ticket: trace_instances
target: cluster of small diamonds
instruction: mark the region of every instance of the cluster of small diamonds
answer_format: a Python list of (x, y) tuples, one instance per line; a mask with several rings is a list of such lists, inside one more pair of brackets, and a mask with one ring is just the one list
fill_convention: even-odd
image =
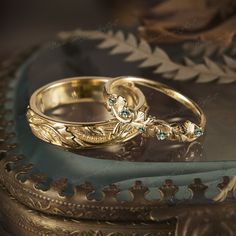
[[(177, 136), (188, 139), (190, 137), (193, 139), (197, 138), (203, 135), (203, 129), (199, 127), (193, 123), (189, 121), (185, 121), (183, 132), (176, 131), (176, 138)], [(155, 134), (157, 139), (162, 141), (168, 139), (173, 135), (175, 129), (171, 129), (171, 124), (165, 125), (158, 125), (158, 127), (156, 130), (156, 134)], [(128, 119), (132, 116), (132, 112), (128, 106), (124, 103), (125, 104), (121, 109), (119, 113), (120, 117), (124, 119)], [(113, 107), (117, 102), (117, 96), (111, 94), (108, 98), (107, 103), (109, 107)], [(146, 125), (147, 125), (143, 119), (143, 123), (138, 123), (138, 127), (136, 124), (136, 127), (141, 134), (145, 133), (146, 131)], [(167, 126), (170, 129), (166, 129)], [(181, 126), (177, 126), (178, 128)]]
[[(119, 114), (122, 118), (126, 119), (130, 117), (131, 115), (131, 111), (128, 106), (124, 106), (120, 112)], [(108, 97), (108, 101), (107, 102), (110, 107), (114, 106), (117, 102), (117, 96), (111, 95)]]

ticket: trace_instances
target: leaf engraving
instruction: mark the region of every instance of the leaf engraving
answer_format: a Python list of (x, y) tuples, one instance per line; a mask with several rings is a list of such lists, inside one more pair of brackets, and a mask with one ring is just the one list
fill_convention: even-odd
[(195, 82), (201, 83), (205, 83), (213, 81), (217, 81), (219, 83), (230, 83), (236, 81), (236, 61), (226, 56), (225, 56), (223, 64), (217, 63), (207, 57), (204, 58), (204, 62), (201, 64), (196, 64), (186, 57), (185, 64), (175, 63), (164, 50), (157, 46), (153, 51), (151, 47), (145, 40), (138, 41), (133, 34), (128, 34), (127, 38), (121, 30), (115, 33), (110, 31), (106, 33), (97, 31), (78, 30), (70, 32), (63, 32), (59, 34), (59, 37), (64, 40), (69, 40), (82, 37), (92, 40), (99, 39), (103, 41), (97, 47), (104, 49), (110, 49), (112, 55), (121, 54), (129, 54), (125, 57), (125, 61), (130, 62), (140, 61), (139, 67), (143, 68), (146, 67), (154, 67), (153, 73), (160, 74), (165, 78), (181, 81), (195, 79)]

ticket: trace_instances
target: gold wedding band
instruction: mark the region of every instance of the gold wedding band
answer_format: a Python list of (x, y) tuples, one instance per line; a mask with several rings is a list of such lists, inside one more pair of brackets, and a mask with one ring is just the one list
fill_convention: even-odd
[[(111, 78), (107, 77), (75, 77), (56, 81), (46, 85), (35, 91), (31, 97), (27, 112), (27, 118), (32, 131), (35, 136), (47, 142), (67, 148), (72, 148), (76, 149), (81, 148), (92, 147), (107, 144), (112, 144), (124, 142), (134, 137), (139, 134), (138, 130), (133, 127), (121, 122), (114, 117), (104, 121), (90, 122), (78, 122), (66, 121), (50, 116), (47, 114), (49, 110), (65, 105), (84, 102), (100, 102), (104, 104), (103, 92), (104, 86)], [(125, 104), (129, 106), (133, 111), (146, 113), (148, 108), (143, 93), (137, 88), (131, 84), (127, 85), (118, 84), (114, 89), (111, 89), (113, 93), (119, 93), (121, 98), (125, 100)]]
[[(119, 77), (115, 78), (103, 77), (75, 77), (53, 82), (46, 85), (35, 91), (31, 97), (27, 112), (27, 118), (32, 131), (35, 136), (47, 142), (64, 147), (77, 149), (82, 148), (100, 146), (107, 144), (115, 144), (125, 142), (141, 133), (147, 137), (151, 137), (156, 136), (158, 140), (169, 140), (187, 142), (193, 141), (203, 135), (206, 123), (206, 119), (204, 113), (196, 103), (173, 89), (159, 82), (154, 81), (142, 78), (130, 77)], [(162, 93), (176, 100), (192, 111), (196, 118), (196, 122), (188, 120), (182, 122), (174, 123), (159, 119), (157, 117), (148, 115), (148, 108), (145, 97), (141, 91), (136, 85), (152, 89)], [(78, 103), (89, 102), (99, 102), (104, 104), (104, 98), (106, 107), (112, 116), (105, 121), (87, 122), (81, 122), (65, 120), (49, 115), (48, 111), (56, 109), (62, 106)]]
[[(194, 141), (194, 140), (203, 135), (206, 123), (206, 119), (204, 114), (200, 107), (193, 101), (180, 93), (169, 87), (161, 83), (154, 81), (142, 78), (130, 77), (118, 77), (114, 79), (109, 81), (105, 85), (104, 92), (104, 96), (106, 101), (106, 105), (108, 109), (120, 122), (128, 125), (136, 129), (141, 133), (145, 134), (145, 136), (156, 136), (158, 140), (168, 140), (188, 142)], [(187, 120), (185, 122), (177, 123), (168, 123), (167, 121), (161, 120), (153, 116), (149, 116), (141, 111), (135, 111), (126, 104), (120, 102), (120, 94), (111, 92), (122, 84), (126, 84), (131, 87), (134, 87), (134, 84), (143, 87), (147, 87), (153, 89), (166, 95), (176, 100), (182, 104), (193, 112), (197, 120), (197, 124), (191, 121)]]

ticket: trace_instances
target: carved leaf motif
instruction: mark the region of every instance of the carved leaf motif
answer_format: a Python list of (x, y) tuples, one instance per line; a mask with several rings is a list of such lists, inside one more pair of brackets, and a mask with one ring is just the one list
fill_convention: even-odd
[(138, 111), (137, 116), (135, 122), (141, 122), (139, 121), (143, 122), (145, 119), (145, 113), (140, 111)]
[(132, 128), (129, 124), (121, 123), (123, 122), (118, 122), (114, 129), (113, 130), (112, 135), (114, 135), (114, 137), (119, 138), (119, 137), (121, 138), (126, 137), (128, 133), (129, 133)]
[(101, 136), (105, 136), (105, 132), (103, 128), (101, 127), (94, 128), (93, 126), (89, 126), (87, 127), (86, 128), (86, 129), (92, 137), (92, 135), (93, 135), (97, 136), (95, 135)]
[(115, 106), (118, 113), (120, 113), (125, 105), (125, 101), (123, 97), (119, 96), (118, 97), (116, 103), (114, 106)]
[(188, 80), (195, 78), (195, 81), (201, 83), (206, 82), (210, 82), (216, 80), (220, 83), (228, 83), (236, 81), (235, 62), (233, 59), (229, 59), (229, 57), (225, 57), (224, 64), (218, 64), (207, 57), (204, 58), (204, 63), (200, 64), (196, 64), (187, 58), (186, 60), (187, 64), (180, 64), (173, 61), (171, 59), (165, 51), (159, 47), (156, 47), (153, 51), (150, 46), (146, 41), (142, 40), (138, 44), (138, 40), (130, 33), (127, 38), (124, 35), (121, 31), (114, 33), (110, 32), (106, 33), (95, 31), (89, 31), (77, 30), (70, 33), (62, 33), (59, 35), (63, 39), (69, 40), (75, 37), (86, 37), (86, 34), (88, 39), (103, 39), (102, 43), (97, 46), (104, 49), (111, 48), (113, 54), (127, 53), (129, 55), (124, 59), (127, 61), (140, 61), (140, 67), (155, 67), (153, 72), (158, 74), (162, 74), (163, 77), (181, 81)]
[(39, 135), (40, 135), (42, 139), (55, 144), (60, 145), (63, 143), (63, 137), (54, 129), (50, 126), (42, 124), (39, 126), (32, 124), (30, 124), (31, 128)]

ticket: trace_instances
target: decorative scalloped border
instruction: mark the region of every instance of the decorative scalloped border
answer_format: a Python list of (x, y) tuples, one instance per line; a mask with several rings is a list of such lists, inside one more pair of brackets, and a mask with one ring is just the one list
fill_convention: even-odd
[[(203, 184), (200, 179), (194, 179), (192, 184), (188, 186), (191, 193), (190, 199), (180, 201), (175, 198), (175, 194), (178, 192), (178, 188), (171, 180), (167, 180), (157, 189), (161, 194), (161, 199), (149, 201), (145, 196), (149, 191), (148, 187), (144, 186), (141, 181), (135, 181), (133, 185), (128, 189), (133, 198), (131, 201), (118, 201), (117, 196), (120, 190), (117, 185), (111, 185), (106, 187), (102, 190), (103, 196), (99, 201), (91, 198), (91, 194), (96, 190), (90, 183), (85, 183), (74, 187), (74, 193), (70, 196), (62, 195), (68, 184), (67, 179), (62, 179), (52, 182), (49, 188), (45, 190), (40, 189), (40, 185), (48, 180), (46, 174), (36, 174), (30, 175), (33, 165), (22, 165), (20, 161), (24, 158), (20, 154), (12, 155), (15, 149), (17, 144), (12, 144), (10, 141), (14, 134), (8, 132), (6, 127), (14, 125), (14, 121), (6, 120), (5, 113), (10, 111), (5, 109), (5, 104), (8, 100), (6, 94), (10, 81), (16, 79), (15, 73), (23, 60), (31, 54), (27, 53), (17, 58), (12, 62), (3, 65), (1, 69), (0, 94), (1, 105), (0, 128), (0, 181), (15, 198), (20, 202), (31, 208), (43, 212), (63, 216), (84, 219), (109, 220), (151, 220), (150, 212), (155, 209), (165, 206), (172, 206), (186, 204), (198, 204), (201, 200), (201, 204), (216, 204), (216, 201), (224, 201), (235, 200), (233, 193), (236, 187), (236, 178), (223, 177), (223, 182), (218, 185), (220, 193), (212, 199), (207, 199), (204, 194), (208, 187)], [(22, 181), (22, 176), (27, 179)]]
[(10, 195), (6, 192), (4, 187), (0, 185), (0, 197), (1, 201), (0, 204), (1, 212), (11, 231), (19, 235), (30, 235), (49, 236), (47, 235), (68, 236), (124, 236), (137, 235), (148, 236), (169, 236), (174, 235), (176, 222), (174, 220), (162, 223), (148, 222), (145, 223), (141, 222), (116, 222), (116, 223), (108, 221), (79, 221), (72, 219), (65, 220), (63, 217), (58, 217), (47, 215), (38, 214), (38, 212), (30, 210), (21, 204), (15, 199), (10, 198)]

